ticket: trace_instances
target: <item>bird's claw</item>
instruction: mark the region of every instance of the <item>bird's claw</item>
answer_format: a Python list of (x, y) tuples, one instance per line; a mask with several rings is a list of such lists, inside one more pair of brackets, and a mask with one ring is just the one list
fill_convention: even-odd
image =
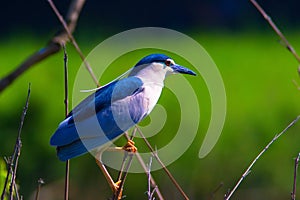
[(120, 180), (118, 181), (117, 182), (113, 184), (113, 188), (112, 188), (114, 193), (115, 193), (119, 190), (121, 182), (123, 181)]
[(123, 145), (123, 150), (124, 150), (131, 153), (135, 153), (137, 151), (137, 147), (134, 146), (135, 142), (131, 140), (128, 140), (127, 144), (124, 146)]
[(120, 187), (122, 180), (120, 180), (115, 183), (114, 184), (114, 190), (113, 188), (114, 195), (119, 195), (117, 196), (116, 196), (118, 200), (121, 200), (122, 198), (122, 188), (120, 188)]

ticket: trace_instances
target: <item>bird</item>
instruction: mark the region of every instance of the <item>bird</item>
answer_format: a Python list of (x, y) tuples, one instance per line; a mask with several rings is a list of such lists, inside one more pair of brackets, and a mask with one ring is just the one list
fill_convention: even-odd
[(164, 81), (167, 76), (173, 74), (186, 74), (196, 76), (195, 72), (183, 66), (176, 64), (172, 58), (164, 54), (155, 53), (145, 56), (124, 75), (99, 88), (92, 94), (91, 94), (76, 106), (59, 125), (57, 129), (52, 136), (50, 140), (50, 145), (56, 147), (58, 159), (64, 161), (77, 157), (92, 151), (100, 149), (106, 145), (109, 141), (113, 141), (119, 137), (126, 131), (137, 124), (150, 114), (158, 101), (164, 86)]

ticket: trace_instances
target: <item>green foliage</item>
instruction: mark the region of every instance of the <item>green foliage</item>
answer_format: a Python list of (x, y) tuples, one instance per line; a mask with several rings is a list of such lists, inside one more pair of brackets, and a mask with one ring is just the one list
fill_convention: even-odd
[[(0, 159), (0, 189), (1, 195), (4, 187), (5, 181), (7, 174), (7, 165), (3, 159)], [(6, 194), (8, 194), (9, 185), (7, 185), (6, 188)], [(4, 198), (4, 200), (8, 199), (6, 195)]]

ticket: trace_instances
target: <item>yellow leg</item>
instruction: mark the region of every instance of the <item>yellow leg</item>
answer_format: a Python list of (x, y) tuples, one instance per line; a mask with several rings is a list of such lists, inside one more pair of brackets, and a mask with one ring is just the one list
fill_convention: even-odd
[(126, 144), (122, 149), (128, 152), (134, 153), (138, 150), (137, 149), (134, 145), (135, 144), (133, 140), (128, 140), (127, 144)]
[(114, 193), (116, 193), (117, 192), (119, 188), (119, 183), (120, 185), (121, 181), (119, 181), (115, 183), (111, 177), (105, 166), (102, 162), (97, 159), (96, 158), (96, 162), (99, 168), (100, 168), (104, 175), (109, 185)]
[(128, 140), (128, 142), (122, 147), (110, 147), (105, 150), (108, 151), (123, 151), (121, 152), (126, 151), (131, 153), (135, 153), (137, 150), (137, 148), (133, 145), (135, 144), (134, 141), (130, 140)]

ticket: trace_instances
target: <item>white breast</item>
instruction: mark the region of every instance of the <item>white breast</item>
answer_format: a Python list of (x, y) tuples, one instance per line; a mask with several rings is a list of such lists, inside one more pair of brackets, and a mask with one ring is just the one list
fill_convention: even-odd
[(133, 74), (131, 74), (141, 79), (143, 83), (144, 92), (144, 97), (148, 102), (148, 109), (147, 114), (149, 114), (152, 110), (156, 104), (161, 94), (162, 90), (164, 86), (164, 81), (166, 74), (168, 71), (166, 67), (161, 63), (152, 63), (146, 66), (143, 66), (143, 68)]
[(148, 102), (148, 109), (147, 114), (148, 114), (152, 111), (158, 100), (160, 96), (162, 91), (163, 85), (152, 83), (145, 83), (143, 87), (144, 87), (144, 98), (146, 98)]

